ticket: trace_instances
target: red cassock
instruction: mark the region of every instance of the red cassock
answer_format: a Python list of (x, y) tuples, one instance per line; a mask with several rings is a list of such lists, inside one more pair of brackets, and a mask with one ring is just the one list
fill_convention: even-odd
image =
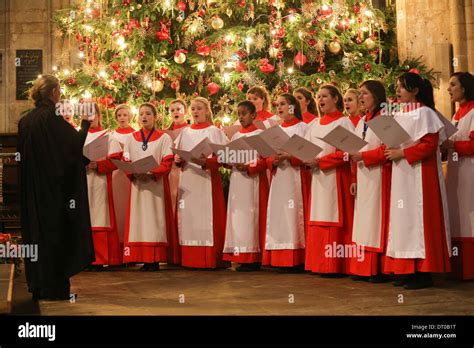
[[(168, 177), (173, 161), (173, 156), (171, 151), (172, 143), (171, 137), (155, 129), (147, 144), (146, 150), (142, 147), (143, 143), (142, 135), (140, 131), (134, 133), (127, 140), (124, 146), (124, 160), (135, 161), (152, 155), (160, 167), (150, 171), (154, 178), (140, 179), (134, 179), (129, 175), (131, 181), (129, 199), (125, 227), (124, 250), (124, 263), (148, 263), (167, 262), (172, 263), (171, 257), (173, 249), (177, 248), (177, 239), (172, 210)], [(143, 129), (145, 140), (150, 135), (150, 131)]]
[(272, 113), (267, 110), (262, 110), (258, 112), (257, 113), (255, 120), (259, 120), (264, 121), (274, 116)]
[(317, 116), (308, 111), (302, 115), (303, 119), (303, 123), (304, 122), (307, 124), (311, 123)]
[[(130, 190), (130, 182), (124, 172), (116, 169), (112, 174), (112, 181), (114, 206), (118, 233), (122, 251), (123, 247), (124, 231), (125, 220), (128, 204), (128, 197)], [(111, 137), (118, 141), (122, 149), (123, 149), (126, 139), (136, 130), (130, 126), (122, 128), (118, 128), (110, 133)]]
[[(213, 155), (206, 160), (205, 169), (194, 163), (183, 163), (179, 186), (176, 216), (179, 234), (179, 242), (181, 246), (181, 263), (183, 267), (202, 268), (214, 268), (228, 266), (228, 262), (222, 261), (222, 254), (225, 236), (226, 222), (226, 207), (217, 157)], [(175, 141), (176, 148), (187, 151), (191, 150), (201, 141), (207, 137), (210, 142), (223, 145), (227, 144), (227, 138), (223, 131), (207, 123), (194, 124), (190, 127), (184, 128)]]
[(474, 279), (474, 182), (473, 178), (474, 168), (474, 101), (470, 101), (462, 104), (453, 118), (452, 122), (457, 126), (458, 130), (451, 139), (454, 143), (454, 151), (449, 152), (448, 161), (448, 192), (451, 230), (453, 238), (453, 246), (458, 248), (458, 255), (453, 255), (453, 266), (456, 278), (466, 280), (470, 280)]
[[(122, 256), (116, 222), (112, 184), (112, 173), (116, 168), (109, 159), (120, 159), (122, 154), (122, 150), (118, 142), (113, 138), (109, 136), (109, 151), (107, 159), (97, 161), (97, 170), (89, 169), (87, 173), (88, 192), (90, 213), (91, 217), (92, 233), (96, 259), (93, 265), (120, 265), (122, 262)], [(89, 129), (85, 144), (86, 145), (99, 137), (106, 135), (108, 132), (99, 127)]]
[(319, 139), (338, 126), (341, 126), (353, 132), (354, 128), (352, 122), (339, 111), (326, 115), (311, 124), (306, 137), (310, 141), (321, 147), (323, 151), (318, 155), (319, 161), (319, 168), (313, 170), (309, 202), (309, 215), (306, 251), (305, 269), (317, 273), (349, 273), (350, 261), (351, 257), (347, 255), (340, 255), (336, 250), (352, 245), (352, 230), (354, 199), (350, 192), (351, 180), (351, 167), (350, 162), (343, 152), (326, 143)]
[[(262, 252), (265, 242), (267, 207), (269, 187), (266, 172), (267, 168), (265, 159), (259, 158), (254, 165), (247, 165), (247, 172), (242, 172), (233, 168), (230, 180), (226, 229), (226, 237), (224, 247), (224, 260), (241, 263), (252, 263), (261, 262), (262, 256)], [(232, 141), (247, 136), (252, 136), (262, 132), (252, 124), (246, 128), (241, 127), (240, 131), (232, 136)]]
[[(308, 190), (306, 169), (303, 163), (293, 156), (289, 161), (285, 161), (278, 166), (273, 166), (272, 158), (267, 159), (267, 165), (271, 172), (271, 183), (268, 201), (265, 246), (262, 258), (262, 265), (269, 265), (279, 267), (293, 267), (304, 263), (305, 247), (305, 231), (307, 195)], [(295, 134), (304, 137), (307, 129), (307, 124), (295, 118), (293, 120), (283, 122), (281, 127), (290, 137)]]
[[(181, 168), (177, 166), (173, 160), (173, 164), (169, 176), (169, 181), (171, 196), (171, 203), (173, 211), (173, 218), (176, 215), (179, 181), (181, 174)], [(180, 249), (179, 244), (179, 240), (176, 233), (176, 240), (173, 240), (172, 245), (177, 247), (172, 248), (172, 253), (169, 263), (177, 265), (180, 264), (181, 260)], [(173, 140), (176, 139), (179, 134), (185, 127), (189, 127), (188, 123), (184, 123), (180, 125), (173, 123), (168, 129), (168, 131), (172, 131), (172, 134), (170, 134)]]
[(363, 251), (362, 258), (356, 257), (351, 259), (350, 273), (361, 276), (373, 276), (382, 273), (386, 244), (389, 214), (392, 162), (387, 160), (384, 154), (386, 147), (367, 125), (366, 123), (376, 117), (380, 117), (380, 112), (373, 117), (373, 113), (368, 113), (356, 127), (355, 133), (369, 143), (360, 150), (363, 160), (353, 164), (354, 172), (356, 177), (357, 191), (355, 200), (354, 217), (352, 237), (353, 242)]
[(358, 124), (362, 117), (358, 115), (354, 116), (350, 116), (348, 117), (353, 124), (355, 129), (356, 127), (357, 129)]
[(404, 151), (405, 158), (393, 162), (390, 204), (390, 215), (388, 233), (386, 258), (383, 269), (384, 273), (403, 274), (412, 274), (416, 272), (449, 272), (451, 268), (450, 263), (450, 239), (449, 232), (446, 190), (442, 175), (441, 162), (439, 150), (439, 132), (443, 129), (443, 124), (433, 110), (423, 106), (413, 111), (397, 113), (395, 118), (410, 136), (410, 140), (400, 146)]

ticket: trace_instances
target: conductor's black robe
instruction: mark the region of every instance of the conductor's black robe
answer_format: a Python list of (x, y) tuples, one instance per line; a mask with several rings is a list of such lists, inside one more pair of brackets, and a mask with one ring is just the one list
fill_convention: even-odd
[(38, 245), (38, 260), (32, 263), (29, 259), (25, 260), (26, 275), (29, 288), (33, 294), (39, 290), (43, 297), (62, 297), (65, 290), (69, 296), (69, 278), (94, 261), (94, 254), (87, 191), (87, 182), (82, 149), (90, 122), (83, 121), (81, 132), (78, 132), (60, 116), (56, 115), (54, 102), (48, 100), (37, 103), (36, 108), (20, 120), (18, 127), (18, 150), (20, 158), (21, 216), (23, 243)]

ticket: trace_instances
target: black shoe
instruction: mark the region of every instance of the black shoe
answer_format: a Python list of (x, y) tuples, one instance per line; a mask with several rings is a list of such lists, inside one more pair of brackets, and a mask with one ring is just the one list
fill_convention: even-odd
[(155, 272), (160, 270), (160, 266), (159, 263), (150, 263), (148, 268), (147, 271), (150, 272)]
[(324, 274), (321, 274), (321, 276), (322, 278), (335, 279), (347, 277), (349, 275), (338, 273), (328, 273)]
[(252, 272), (259, 271), (261, 266), (261, 264), (259, 263), (251, 263), (249, 264), (240, 264), (237, 268), (236, 266), (236, 271), (241, 272)]
[(367, 276), (362, 276), (354, 275), (349, 278), (353, 280), (354, 281), (369, 281), (369, 277)]
[(415, 275), (413, 279), (405, 284), (404, 288), (408, 290), (414, 290), (419, 289), (428, 288), (433, 286), (433, 281), (430, 273), (423, 273), (419, 272), (421, 273), (415, 273)]
[(142, 267), (140, 269), (141, 272), (147, 272), (149, 268), (150, 264), (148, 263), (144, 263)]
[(390, 281), (390, 277), (384, 274), (377, 274), (379, 275), (369, 277), (369, 282), (372, 283), (376, 284), (377, 283), (385, 283)]
[(281, 273), (305, 273), (304, 264), (302, 264), (300, 265), (295, 266), (291, 267), (280, 267), (278, 272)]
[(403, 276), (397, 276), (396, 280), (394, 281), (393, 286), (397, 287), (401, 287), (403, 286), (413, 279), (414, 275), (412, 273), (411, 275)]

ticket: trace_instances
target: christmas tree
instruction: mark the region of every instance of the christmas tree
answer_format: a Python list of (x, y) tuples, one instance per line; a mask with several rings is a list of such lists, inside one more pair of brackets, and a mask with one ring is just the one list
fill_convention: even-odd
[[(135, 107), (145, 101), (152, 101), (164, 116), (167, 103), (177, 97), (187, 100), (199, 94), (212, 100), (217, 121), (227, 123), (232, 121), (235, 103), (245, 98), (245, 90), (256, 85), (264, 86), (274, 95), (302, 86), (316, 92), (322, 84), (331, 83), (343, 90), (357, 86), (364, 80), (373, 78), (384, 80), (388, 86), (393, 84), (395, 76), (403, 69), (416, 68), (417, 60), (399, 65), (392, 49), (394, 45), (393, 22), (393, 8), (383, 13), (366, 0), (331, 1), (327, 0), (284, 1), (280, 0), (180, 0), (86, 0), (69, 9), (61, 11), (54, 18), (58, 33), (69, 46), (77, 45), (82, 64), (77, 70), (67, 66), (68, 56), (54, 68), (62, 82), (64, 95), (74, 101), (84, 98), (94, 98), (106, 110), (120, 103), (126, 102)], [(114, 119), (107, 114), (104, 126), (113, 126)], [(422, 65), (418, 67), (422, 74), (429, 74)], [(165, 117), (161, 119), (165, 126), (171, 122)]]

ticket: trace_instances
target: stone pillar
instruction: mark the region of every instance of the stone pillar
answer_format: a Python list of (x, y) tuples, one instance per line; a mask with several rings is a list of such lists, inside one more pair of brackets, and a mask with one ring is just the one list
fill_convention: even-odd
[(451, 40), (453, 47), (453, 65), (455, 71), (466, 71), (468, 68), (468, 64), (466, 44), (466, 20), (464, 2), (463, 0), (449, 0), (450, 8), (450, 12), (451, 36)]
[(466, 35), (468, 66), (468, 70), (474, 75), (474, 0), (465, 0), (465, 11), (466, 31)]

